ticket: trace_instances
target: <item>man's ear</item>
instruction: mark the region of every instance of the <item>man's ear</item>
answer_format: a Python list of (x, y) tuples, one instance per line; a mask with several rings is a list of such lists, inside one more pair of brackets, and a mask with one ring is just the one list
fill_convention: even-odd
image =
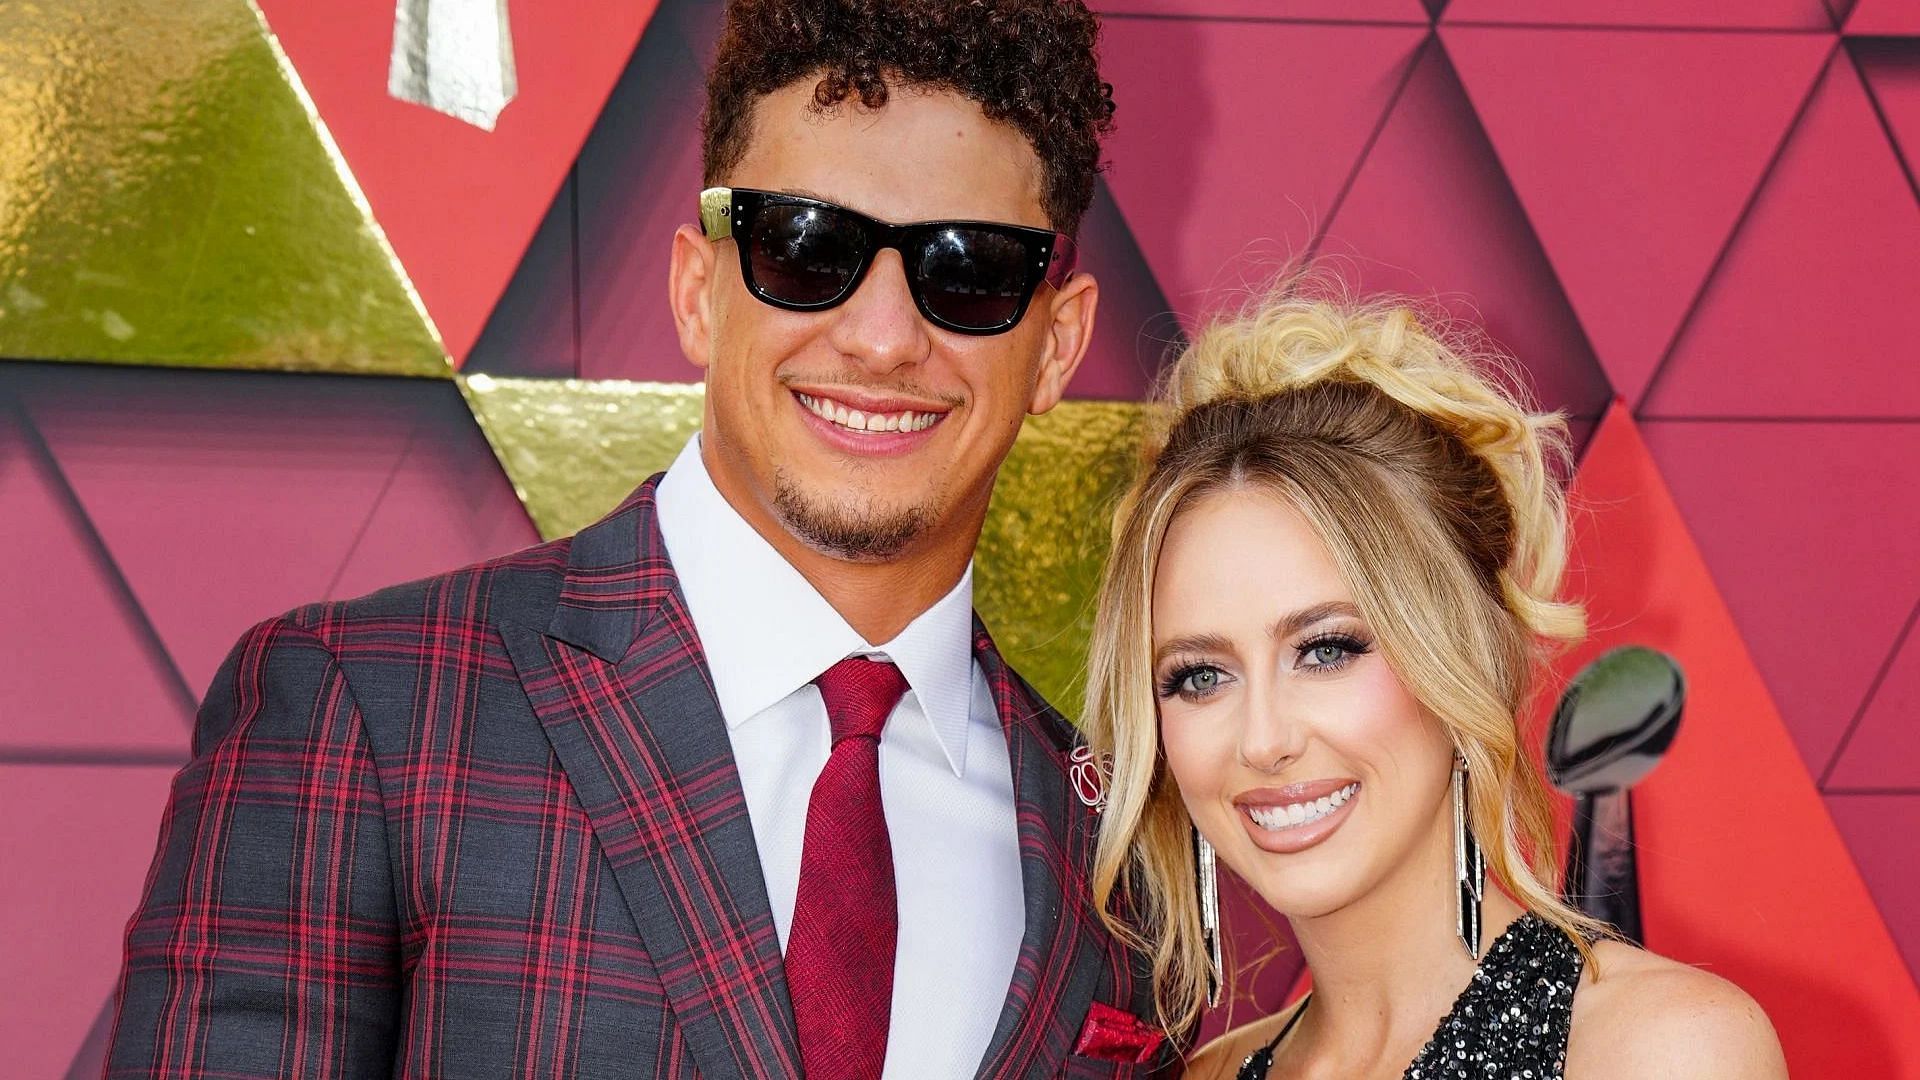
[(717, 251), (697, 225), (683, 224), (675, 231), (671, 251), (669, 273), (669, 301), (682, 351), (695, 366), (705, 370), (710, 362), (712, 322), (711, 287), (717, 265)]
[(1049, 319), (1045, 346), (1028, 411), (1035, 416), (1050, 411), (1062, 398), (1068, 384), (1084, 359), (1091, 339), (1099, 296), (1098, 281), (1089, 273), (1079, 272), (1072, 275), (1059, 290), (1054, 290), (1046, 310)]

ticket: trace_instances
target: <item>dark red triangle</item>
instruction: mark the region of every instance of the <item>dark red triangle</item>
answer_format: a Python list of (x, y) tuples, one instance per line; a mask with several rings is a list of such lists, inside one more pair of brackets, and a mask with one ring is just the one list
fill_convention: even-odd
[(1102, 181), (1080, 231), (1081, 267), (1094, 275), (1101, 286), (1096, 328), (1085, 359), (1067, 390), (1073, 399), (1140, 400), (1146, 397), (1159, 371), (1184, 340), (1183, 331), (1106, 183)]
[(0, 695), (8, 721), (0, 735), (0, 758), (27, 755), (41, 759), (74, 752), (90, 757), (176, 755), (184, 762), (194, 709), (184, 684), (54, 464), (12, 403), (0, 397), (0, 549), (9, 553), (0, 563), (0, 595), (6, 598), (0, 629)]
[(1107, 17), (1105, 25), (1114, 26), (1116, 16), (1149, 15), (1223, 19), (1299, 20), (1320, 20), (1346, 22), (1425, 22), (1430, 15), (1422, 0), (1090, 0), (1089, 7)]
[(1823, 36), (1789, 33), (1683, 33), (1449, 26), (1441, 37), (1617, 394), (1636, 403), (1789, 126), (1832, 44)]
[[(1753, 665), (1703, 552), (1689, 540), (1689, 526), (1661, 479), (1657, 435), (1643, 443), (1624, 407), (1616, 407), (1595, 437), (1571, 496), (1578, 509), (1570, 586), (1589, 606), (1591, 637), (1557, 666), (1562, 680), (1605, 648), (1632, 642), (1661, 649), (1676, 657), (1689, 681), (1685, 716), (1671, 750), (1633, 794), (1642, 902), (1649, 948), (1728, 978), (1760, 1002), (1779, 1034), (1792, 1075), (1813, 1077), (1900, 1076), (1920, 1074), (1920, 992)], [(1836, 650), (1816, 647), (1846, 639), (1809, 630), (1801, 660), (1813, 667)], [(1907, 919), (1902, 909), (1890, 908), (1886, 917)]]
[(1909, 182), (1920, 198), (1920, 41), (1874, 39), (1849, 41), (1849, 49), (1867, 85), (1870, 99), (1891, 136)]
[[(1910, 971), (1920, 972), (1920, 862), (1914, 858), (1914, 838), (1920, 835), (1920, 791), (1911, 794), (1829, 795), (1825, 801), (1880, 909), (1889, 915), (1889, 927), (1900, 946)], [(1903, 1073), (1888, 1071), (1877, 1075), (1915, 1075), (1913, 1071)]]
[(328, 376), (70, 369), (22, 391), (23, 404), (195, 697), (203, 694), (219, 662), (248, 625), (324, 595), (391, 479), (417, 420), (420, 396), (429, 382)]
[[(1827, 791), (1899, 789), (1920, 793), (1920, 633), (1915, 630), (1916, 615), (1911, 615), (1883, 669), (1877, 675), (1869, 699), (1864, 703), (1857, 726), (1851, 731), (1826, 779)], [(1920, 923), (1920, 908), (1915, 908), (1916, 923)]]
[(1834, 59), (1683, 331), (1641, 410), (1646, 416), (1800, 416), (1910, 417), (1920, 415), (1920, 336), (1891, 330), (1920, 298), (1920, 208), (1853, 65), (1843, 52)]
[(1487, 330), (1493, 339), (1521, 361), (1538, 402), (1577, 417), (1598, 417), (1611, 397), (1607, 383), (1442, 50), (1427, 49), (1328, 229), (1322, 248), (1327, 268), (1367, 291), (1388, 290), (1438, 298), (1451, 313)]
[(1303, 255), (1332, 211), (1427, 33), (1423, 26), (1126, 19), (1109, 21), (1103, 33), (1103, 68), (1116, 88), (1116, 130), (1110, 141), (1108, 183), (1167, 300), (1186, 318), (1238, 302), (1266, 286), (1288, 261)]
[(679, 2), (662, 6), (582, 146), (576, 167), (580, 369), (583, 378), (620, 378), (678, 382), (699, 379), (701, 372), (684, 358), (665, 297), (664, 274), (674, 230), (695, 220), (701, 181), (699, 118), (704, 105), (705, 63), (718, 32), (720, 5)]
[(344, 564), (340, 565), (329, 593), (332, 598), (346, 598), (504, 554), (539, 542), (540, 537), (455, 386), (445, 382), (422, 394), (417, 421), (404, 452)]
[(1467, 22), (1500, 24), (1567, 25), (1602, 27), (1831, 29), (1834, 16), (1821, 0), (1560, 0), (1551, 4), (1534, 0), (1452, 0), (1443, 19), (1448, 24)]
[(0, 951), (0, 985), (8, 986), (7, 1007), (0, 1011), (0, 1045), (6, 1046), (6, 1074), (21, 1077), (64, 1077), (101, 1007), (116, 986), (127, 919), (137, 906), (174, 767), (0, 764), (0, 851), (6, 851), (7, 882), (0, 886), (0, 924), (8, 928), (6, 949)]
[(1845, 31), (1851, 35), (1899, 36), (1920, 36), (1920, 5), (1911, 0), (1857, 0), (1845, 23)]
[(1920, 599), (1920, 498), (1920, 423), (1816, 423), (1686, 422), (1644, 420), (1644, 435), (1812, 774), (1822, 775), (1916, 601)]

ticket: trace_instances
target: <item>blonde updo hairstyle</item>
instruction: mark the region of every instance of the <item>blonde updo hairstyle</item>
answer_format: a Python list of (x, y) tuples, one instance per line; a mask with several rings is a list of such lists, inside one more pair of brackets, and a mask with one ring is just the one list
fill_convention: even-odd
[(1096, 899), (1112, 930), (1152, 958), (1159, 1018), (1168, 1031), (1188, 1030), (1206, 998), (1208, 968), (1197, 908), (1191, 823), (1160, 750), (1151, 622), (1152, 587), (1162, 542), (1175, 515), (1211, 492), (1251, 488), (1278, 492), (1307, 519), (1325, 542), (1397, 678), (1448, 732), (1469, 769), (1469, 819), (1494, 881), (1521, 905), (1584, 941), (1603, 929), (1556, 897), (1552, 809), (1546, 785), (1517, 728), (1543, 654), (1584, 634), (1583, 610), (1557, 598), (1566, 555), (1566, 507), (1549, 465), (1566, 460), (1565, 424), (1559, 415), (1533, 413), (1475, 366), (1505, 366), (1491, 350), (1452, 346), (1403, 304), (1383, 301), (1360, 304), (1301, 296), (1297, 291), (1206, 327), (1169, 371), (1140, 474), (1117, 508), (1091, 649), (1084, 731), (1094, 751), (1110, 756), (1112, 772), (1092, 876)]

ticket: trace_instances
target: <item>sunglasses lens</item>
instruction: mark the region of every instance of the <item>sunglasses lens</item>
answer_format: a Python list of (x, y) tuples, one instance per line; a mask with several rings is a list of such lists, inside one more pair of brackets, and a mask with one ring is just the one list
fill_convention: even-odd
[(922, 301), (931, 314), (959, 328), (992, 329), (1007, 326), (1031, 293), (1036, 270), (1029, 264), (1036, 259), (1022, 240), (1006, 233), (963, 227), (943, 227), (928, 237), (919, 251), (913, 279), (919, 283)]
[(769, 297), (786, 303), (806, 305), (824, 304), (841, 295), (858, 272), (868, 239), (860, 223), (829, 208), (784, 204), (760, 206), (749, 229), (749, 254), (754, 285)]

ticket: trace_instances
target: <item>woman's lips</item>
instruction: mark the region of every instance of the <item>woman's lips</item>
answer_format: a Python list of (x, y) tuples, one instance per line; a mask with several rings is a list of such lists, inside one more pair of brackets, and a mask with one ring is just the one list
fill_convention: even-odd
[(1264, 850), (1276, 853), (1295, 853), (1315, 846), (1331, 835), (1350, 815), (1361, 789), (1358, 781), (1347, 779), (1317, 781), (1246, 792), (1234, 800), (1243, 824), (1254, 844)]

